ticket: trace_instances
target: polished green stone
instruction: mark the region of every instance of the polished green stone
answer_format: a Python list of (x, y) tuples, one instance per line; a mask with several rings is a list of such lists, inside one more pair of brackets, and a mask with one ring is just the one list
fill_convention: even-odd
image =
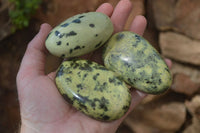
[(73, 105), (77, 109), (89, 116), (96, 119), (106, 121), (110, 121), (115, 120), (120, 118), (128, 111), (131, 100), (131, 96), (129, 90), (124, 82), (117, 78), (113, 72), (107, 69), (103, 66), (91, 61), (83, 60), (76, 60), (72, 61), (64, 61), (60, 66), (57, 72), (55, 81), (59, 91), (67, 101)]
[(131, 32), (126, 31), (117, 33), (111, 37), (106, 45), (106, 49), (104, 55), (103, 55), (105, 66), (109, 69), (113, 71), (127, 83), (133, 87), (144, 92), (152, 94), (159, 94), (164, 92), (170, 87), (172, 82), (172, 78), (169, 70), (168, 67), (165, 62), (155, 48), (153, 48), (149, 42), (142, 37), (138, 35)]
[(45, 43), (47, 48), (50, 53), (56, 56), (65, 58), (74, 57), (80, 56), (86, 54), (95, 50), (102, 46), (109, 38), (112, 35), (113, 31), (113, 25), (109, 17), (106, 15), (102, 13), (98, 12), (87, 12), (89, 13), (84, 13), (76, 15), (66, 20), (54, 28), (49, 34), (47, 38)]

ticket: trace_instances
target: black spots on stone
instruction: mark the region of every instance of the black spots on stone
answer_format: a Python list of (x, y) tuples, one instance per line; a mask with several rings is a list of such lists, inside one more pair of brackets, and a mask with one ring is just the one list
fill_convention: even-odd
[(66, 27), (70, 24), (69, 23), (65, 23), (60, 26), (62, 27)]
[(95, 81), (100, 74), (98, 73), (96, 73), (93, 77), (93, 78)]
[(94, 111), (96, 109), (96, 105), (94, 101), (90, 103), (90, 104)]
[(82, 18), (86, 16), (82, 15), (77, 18)]
[(118, 81), (117, 84), (118, 85), (122, 85), (122, 82)]
[(56, 36), (60, 38), (61, 38), (66, 34), (63, 33), (62, 35), (59, 31), (55, 31), (55, 36)]
[(107, 90), (108, 87), (106, 82), (102, 83), (97, 82), (94, 89), (96, 91), (104, 92), (103, 91)]
[(81, 103), (79, 104), (80, 108), (79, 110), (86, 110), (84, 111), (88, 112), (87, 106)]
[(69, 46), (69, 43), (66, 43), (67, 46)]
[[(121, 60), (121, 56), (124, 56), (121, 54), (112, 54), (110, 55), (111, 57), (112, 62), (117, 62), (115, 61)], [(126, 60), (125, 61), (126, 63)]]
[(107, 104), (109, 104), (109, 100), (108, 100), (103, 97), (99, 100), (99, 108), (104, 110), (105, 112), (108, 111)]
[(110, 78), (108, 79), (109, 83), (113, 83), (115, 86), (122, 85), (122, 83), (119, 79), (118, 81), (115, 77)]
[(154, 82), (150, 81), (146, 81), (147, 84), (152, 84)]
[(138, 50), (137, 52), (137, 56), (140, 57), (144, 57), (145, 55), (143, 50)]
[(61, 33), (59, 31), (55, 31), (55, 36), (57, 36)]
[(152, 62), (153, 64), (151, 65), (155, 66), (158, 62), (159, 61), (155, 59), (157, 58), (155, 54), (150, 54), (144, 61), (149, 63)]
[(79, 94), (75, 95), (74, 95), (73, 99), (75, 102), (75, 99), (78, 103), (80, 108), (78, 109), (81, 110), (85, 110), (87, 113), (88, 111), (86, 104), (86, 103), (90, 103), (89, 104), (93, 101), (91, 100), (90, 100), (88, 96), (83, 96)]
[(86, 63), (90, 65), (94, 64), (93, 63), (92, 61), (88, 60), (86, 60)]
[(96, 26), (93, 24), (89, 24), (90, 27), (93, 28)]
[(81, 47), (79, 46), (77, 46), (73, 49), (76, 50), (81, 49)]
[(72, 105), (73, 105), (73, 100), (70, 99), (66, 94), (62, 94), (63, 98), (69, 103)]
[(68, 82), (72, 82), (72, 79), (70, 78), (66, 78), (65, 81)]
[(157, 89), (157, 85), (161, 85), (162, 83), (162, 79), (160, 77), (159, 73), (155, 72), (153, 72), (153, 73), (149, 78), (147, 75), (145, 76), (146, 75), (142, 76), (141, 74), (141, 77), (145, 77), (147, 78), (143, 79), (144, 83), (148, 84), (150, 89), (150, 87), (153, 89)]
[(108, 111), (109, 100), (104, 97), (101, 97), (101, 99), (95, 98), (93, 100), (94, 102), (98, 102), (99, 103), (98, 106), (99, 104), (98, 108), (100, 109), (103, 109), (105, 112)]
[(105, 86), (109, 83), (104, 82), (103, 85), (104, 86)]
[(163, 69), (168, 72), (169, 73), (170, 73), (169, 69), (166, 67)]
[(73, 23), (81, 23), (81, 20), (80, 19), (76, 19), (71, 22)]
[(77, 84), (76, 88), (77, 86), (77, 88), (82, 90), (83, 89), (84, 89), (83, 85), (81, 84)]
[(102, 42), (101, 40), (99, 43), (95, 45), (95, 48), (101, 47), (99, 46), (103, 43)]
[[(69, 53), (70, 52), (71, 55), (73, 51), (78, 50), (85, 48), (85, 46), (81, 46), (83, 47), (79, 46), (74, 47), (76, 48), (70, 49)], [(69, 45), (69, 44), (68, 43), (68, 45)]]
[(88, 75), (89, 74), (85, 73), (82, 78), (83, 82), (85, 79)]
[(85, 46), (77, 46), (73, 49), (76, 50), (77, 50), (85, 48)]
[(65, 66), (61, 65), (56, 75), (56, 77), (59, 77), (63, 75), (64, 73), (64, 67)]
[(108, 69), (107, 68), (103, 66), (99, 66), (98, 69), (106, 71), (108, 71)]
[(109, 82), (112, 83), (116, 82), (116, 79), (114, 78), (109, 78)]
[(151, 91), (156, 91), (158, 89), (157, 85), (152, 85), (154, 86), (150, 86), (152, 87), (148, 89)]
[(144, 70), (140, 72), (139, 71), (139, 75), (142, 77), (145, 77), (146, 76), (146, 72)]
[(60, 44), (61, 46), (61, 41), (59, 41), (55, 43), (59, 46)]
[(154, 56), (155, 58), (159, 60), (163, 60), (163, 59), (159, 54), (159, 52), (157, 55), (157, 51), (154, 49), (153, 48)]
[(134, 83), (135, 82), (139, 80), (138, 78), (132, 78), (134, 79), (129, 78), (127, 79), (129, 84), (133, 85)]
[(70, 31), (69, 33), (62, 33), (62, 34), (58, 31), (53, 32), (56, 34), (54, 35), (60, 38), (64, 37), (63, 36), (67, 37), (72, 36), (76, 36), (78, 34), (74, 31)]
[(107, 71), (109, 70), (105, 67), (100, 65), (94, 65), (93, 68), (95, 69), (104, 70), (102, 71)]
[(81, 65), (76, 62), (77, 61), (72, 61), (70, 65), (73, 69), (76, 69)]
[[(141, 37), (139, 35), (135, 34), (134, 37), (134, 39), (136, 39), (132, 44), (133, 47), (136, 48), (142, 40), (141, 41)], [(145, 45), (146, 47), (146, 44), (142, 44)]]
[(89, 72), (93, 71), (93, 69), (89, 64), (85, 63), (84, 63), (80, 66), (79, 67), (80, 70), (91, 71)]
[(134, 42), (133, 41), (132, 45), (135, 49), (138, 45), (138, 43)]
[(162, 84), (162, 80), (160, 78), (158, 81), (158, 85)]
[(78, 34), (74, 31), (71, 31), (65, 35), (67, 37), (72, 36), (76, 36)]
[(77, 24), (81, 23), (81, 20), (80, 19), (86, 16), (83, 15), (81, 16), (80, 16), (76, 19), (75, 19), (68, 23), (68, 22), (65, 23), (59, 26), (64, 27), (66, 27), (70, 25), (72, 23), (76, 23)]
[(141, 40), (141, 37), (139, 35), (135, 34), (136, 41), (138, 44)]
[(80, 101), (79, 102), (79, 104), (84, 104), (91, 101), (90, 100), (88, 97), (89, 96), (83, 96), (79, 94), (78, 94), (76, 95), (75, 95), (73, 99), (76, 100)]
[(70, 54), (72, 54), (73, 50), (74, 49), (70, 49)]
[(131, 67), (131, 71), (134, 72), (137, 70), (133, 67)]
[(125, 35), (123, 33), (119, 33), (116, 37), (116, 40), (119, 41), (124, 38)]
[(95, 37), (98, 37), (98, 34), (95, 34)]
[(64, 58), (65, 56), (65, 54), (63, 54), (59, 57)]
[(77, 74), (80, 79), (81, 77), (81, 72), (80, 70)]
[(124, 105), (122, 109), (126, 111), (129, 109), (129, 106)]
[(124, 65), (125, 66), (129, 68), (131, 67), (131, 64), (127, 61), (123, 61)]
[(101, 118), (102, 120), (106, 120), (105, 121), (110, 119), (110, 117), (106, 115), (103, 115), (102, 113)]

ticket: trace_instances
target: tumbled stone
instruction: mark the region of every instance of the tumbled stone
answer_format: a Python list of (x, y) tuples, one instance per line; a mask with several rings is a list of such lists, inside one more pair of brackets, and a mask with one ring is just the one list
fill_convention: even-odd
[(124, 82), (117, 78), (113, 72), (105, 68), (105, 67), (94, 62), (83, 60), (78, 60), (74, 61), (64, 61), (58, 69), (55, 81), (59, 91), (66, 100), (70, 103), (77, 109), (89, 116), (96, 119), (105, 121), (109, 121), (119, 119), (128, 111), (131, 100), (131, 96), (129, 90)]
[(105, 66), (109, 69), (115, 72), (116, 74), (130, 85), (135, 88), (144, 92), (152, 94), (159, 94), (165, 92), (170, 86), (172, 82), (172, 78), (169, 70), (166, 64), (160, 55), (155, 48), (152, 47), (151, 44), (142, 37), (132, 32), (124, 31), (125, 32), (121, 32), (117, 33), (110, 38), (106, 45), (106, 49), (104, 55), (103, 54), (104, 62)]

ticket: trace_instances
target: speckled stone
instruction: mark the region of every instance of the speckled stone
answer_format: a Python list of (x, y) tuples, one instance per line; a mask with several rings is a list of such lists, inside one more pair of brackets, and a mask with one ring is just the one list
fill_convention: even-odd
[(135, 88), (144, 92), (152, 94), (159, 94), (165, 92), (170, 86), (172, 82), (172, 78), (169, 70), (166, 64), (158, 52), (151, 45), (151, 44), (142, 37), (138, 35), (131, 32), (125, 31), (113, 35), (106, 45), (107, 47), (103, 56), (105, 65), (107, 68), (113, 71), (125, 81), (130, 85)]
[(110, 121), (118, 119), (124, 115), (128, 111), (131, 100), (131, 96), (127, 87), (125, 83), (117, 78), (112, 71), (110, 71), (103, 66), (91, 61), (83, 60), (75, 60), (73, 61), (64, 61), (59, 68), (57, 72), (55, 81), (59, 91), (66, 100), (70, 103), (77, 109), (89, 116), (96, 119), (106, 121)]
[(47, 48), (50, 53), (56, 56), (66, 58), (71, 57), (75, 57), (83, 55), (93, 51), (97, 49), (103, 45), (109, 38), (112, 35), (113, 31), (113, 25), (109, 17), (102, 13), (98, 12), (88, 12), (90, 13), (85, 13), (76, 15), (66, 20), (59, 25), (54, 28), (49, 34), (47, 38), (45, 43)]

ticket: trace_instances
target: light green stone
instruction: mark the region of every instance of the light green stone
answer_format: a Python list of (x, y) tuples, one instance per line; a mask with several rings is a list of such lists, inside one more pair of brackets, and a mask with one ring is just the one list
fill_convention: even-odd
[(76, 15), (66, 20), (54, 28), (49, 34), (47, 38), (45, 43), (47, 48), (50, 53), (56, 56), (66, 58), (71, 57), (75, 57), (83, 55), (93, 51), (97, 49), (103, 45), (109, 38), (112, 35), (113, 31), (113, 25), (109, 17), (102, 13), (98, 12), (88, 12), (90, 13), (85, 13)]
[(120, 80), (115, 76), (114, 72), (110, 71), (103, 66), (91, 61), (83, 60), (76, 60), (72, 61), (64, 61), (58, 69), (55, 81), (59, 91), (67, 101), (73, 105), (77, 109), (89, 116), (96, 119), (106, 121), (110, 121), (115, 120), (120, 118), (128, 111), (131, 100), (131, 96), (129, 90), (124, 82)]
[(105, 66), (109, 69), (113, 71), (126, 82), (133, 87), (144, 92), (152, 94), (159, 94), (164, 92), (170, 87), (172, 82), (172, 78), (169, 70), (168, 67), (158, 52), (151, 45), (151, 44), (142, 37), (138, 35), (131, 32), (125, 31), (126, 32), (121, 32), (116, 34), (111, 37), (106, 46), (107, 46), (104, 55), (103, 55)]

